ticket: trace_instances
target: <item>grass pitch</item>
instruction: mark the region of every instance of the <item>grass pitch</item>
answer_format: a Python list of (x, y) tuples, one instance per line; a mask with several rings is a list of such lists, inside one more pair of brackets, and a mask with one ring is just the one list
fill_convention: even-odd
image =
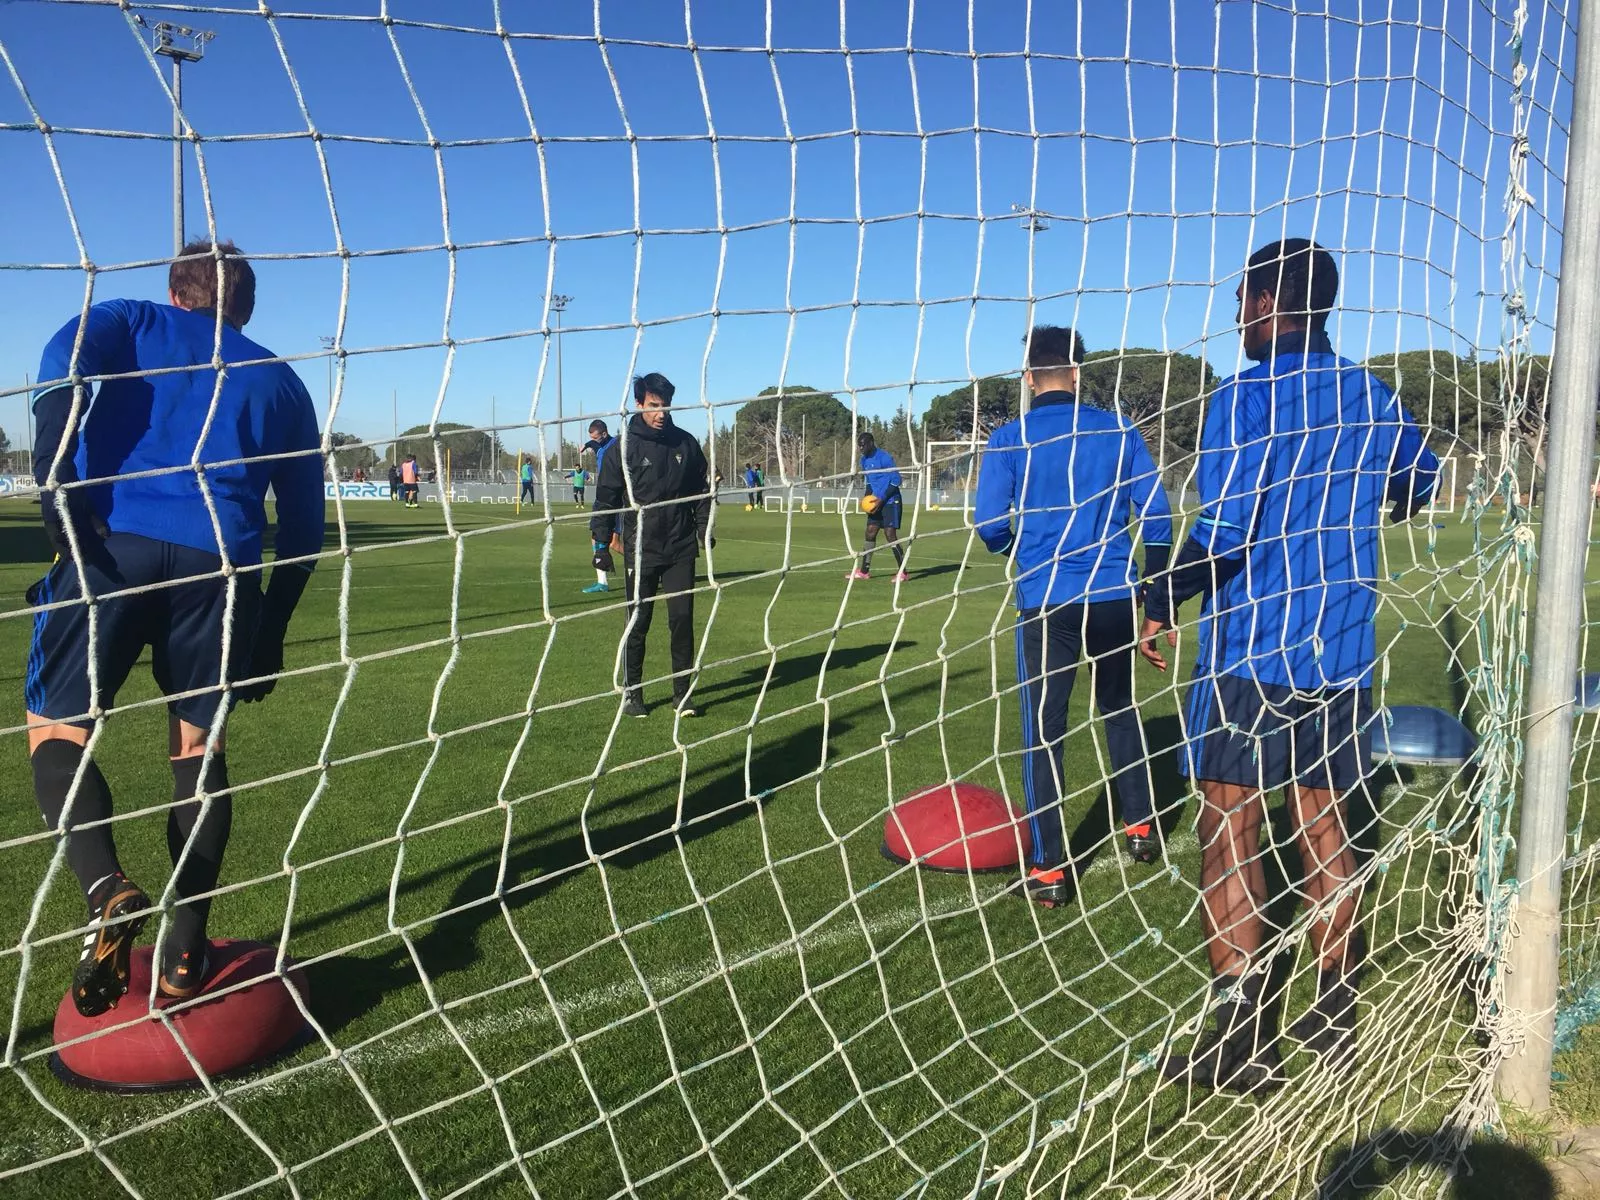
[[(1196, 910), (1193, 805), (1176, 773), (1176, 681), (1140, 667), (1137, 679), (1170, 852), (1158, 869), (1133, 867), (1117, 854), (1098, 732), (1087, 726), (1087, 679), (1074, 694), (1066, 819), (1082, 878), (1075, 907), (1043, 913), (1003, 893), (1007, 880), (898, 869), (878, 854), (889, 800), (945, 778), (964, 777), (1020, 795), (1011, 607), (1002, 569), (948, 512), (919, 513), (909, 583), (895, 587), (882, 549), (870, 583), (844, 583), (862, 518), (718, 510), (714, 587), (696, 597), (703, 720), (676, 721), (662, 680), (647, 686), (648, 721), (618, 718), (621, 592), (589, 597), (588, 537), (580, 514), (459, 505), (453, 512), (349, 503), (329, 536), (348, 551), (319, 568), (289, 635), (286, 677), (266, 703), (239, 710), (228, 735), (236, 819), (211, 933), (279, 942), (307, 966), (322, 1040), (220, 1092), (117, 1098), (65, 1089), (46, 1070), (51, 1017), (69, 975), (82, 901), (64, 869), (49, 887), (21, 991), (22, 935), (52, 851), (32, 804), (21, 732), (4, 735), (12, 764), (0, 817), (0, 997), (14, 1015), (9, 1065), (0, 1071), (0, 1193), (35, 1196), (144, 1194), (170, 1199), (219, 1195), (648, 1197), (959, 1196), (981, 1191), (1152, 1194), (1176, 1187), (1292, 1194), (1311, 1189), (1330, 1164), (1294, 1146), (1360, 1144), (1396, 1122), (1423, 1123), (1454, 1105), (1478, 1046), (1458, 970), (1470, 956), (1472, 815), (1460, 780), (1442, 771), (1383, 773), (1363, 839), (1384, 864), (1365, 900), (1379, 975), (1369, 995), (1392, 1028), (1373, 1042), (1360, 1087), (1315, 1080), (1281, 1095), (1276, 1110), (1153, 1087), (1149, 1063), (1180, 1024), (1197, 1016), (1207, 977)], [(1476, 573), (1470, 529), (1391, 530), (1386, 702), (1460, 707), (1477, 654), (1469, 620), (1452, 609)], [(165, 715), (141, 664), (100, 742), (125, 868), (153, 890), (165, 883)], [(28, 631), (22, 596), (47, 556), (34, 507), (12, 502), (0, 512), (0, 673), (19, 702)], [(1300, 1128), (1280, 1152), (1228, 1134), (1267, 1118)], [(665, 613), (658, 611), (646, 673), (667, 672)]]

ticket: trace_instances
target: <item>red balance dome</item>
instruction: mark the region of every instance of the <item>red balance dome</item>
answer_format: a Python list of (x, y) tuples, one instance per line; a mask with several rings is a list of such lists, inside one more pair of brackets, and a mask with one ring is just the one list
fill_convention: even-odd
[(200, 1085), (178, 1039), (210, 1077), (239, 1072), (300, 1044), (308, 1030), (289, 988), (308, 1001), (310, 990), (302, 972), (291, 968), (286, 978), (275, 973), (276, 948), (262, 943), (224, 940), (211, 942), (209, 977), (196, 1001), (159, 1001), (157, 1007), (172, 1013), (166, 1021), (149, 1014), (153, 946), (136, 948), (131, 958), (129, 991), (115, 1007), (96, 1017), (80, 1016), (68, 992), (59, 1005), (54, 1024), (54, 1040), (59, 1049), (50, 1058), (52, 1069), (66, 1082), (79, 1086), (122, 1091), (158, 1090)]
[(951, 871), (1015, 871), (1031, 852), (1031, 834), (1025, 821), (1000, 793), (974, 784), (946, 782), (916, 792), (895, 805), (886, 819), (882, 853), (892, 861)]

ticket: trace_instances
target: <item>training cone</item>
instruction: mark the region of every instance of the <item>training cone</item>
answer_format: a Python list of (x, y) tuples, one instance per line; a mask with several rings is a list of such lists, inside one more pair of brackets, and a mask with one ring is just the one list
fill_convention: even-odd
[(69, 992), (60, 1002), (54, 1024), (54, 1040), (59, 1049), (49, 1057), (51, 1069), (65, 1082), (75, 1086), (123, 1092), (152, 1091), (199, 1086), (201, 1081), (185, 1054), (185, 1048), (209, 1077), (238, 1073), (297, 1046), (307, 1037), (307, 1028), (290, 988), (309, 1001), (309, 987), (302, 972), (291, 968), (286, 977), (275, 973), (276, 948), (253, 941), (211, 941), (208, 977), (198, 997), (184, 1001), (158, 1000), (156, 1016), (149, 1012), (153, 946), (136, 948), (130, 962), (130, 989), (113, 1009), (92, 1018), (79, 1014)]
[(915, 793), (898, 802), (887, 816), (881, 852), (890, 860), (902, 864), (910, 862), (937, 870), (968, 872), (1016, 870), (1031, 852), (1031, 836), (1026, 822), (999, 792), (973, 784), (946, 782)]
[(1376, 763), (1389, 762), (1407, 765), (1458, 766), (1467, 762), (1476, 750), (1476, 738), (1455, 715), (1441, 709), (1423, 706), (1397, 705), (1380, 710), (1372, 724), (1372, 761)]

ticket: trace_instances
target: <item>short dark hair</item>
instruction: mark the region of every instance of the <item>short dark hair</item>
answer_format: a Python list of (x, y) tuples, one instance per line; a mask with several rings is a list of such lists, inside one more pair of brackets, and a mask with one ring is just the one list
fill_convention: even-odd
[(1025, 364), (1028, 370), (1047, 370), (1064, 368), (1081, 364), (1087, 356), (1082, 336), (1071, 326), (1036, 325), (1023, 340), (1026, 347)]
[(1308, 238), (1290, 238), (1264, 245), (1249, 257), (1243, 285), (1247, 296), (1265, 292), (1274, 296), (1279, 316), (1302, 321), (1314, 330), (1323, 330), (1338, 293), (1338, 270), (1332, 255), (1324, 248)]
[[(169, 289), (183, 307), (190, 309), (220, 309), (224, 319), (236, 327), (245, 326), (254, 312), (256, 280), (252, 266), (232, 241), (213, 243), (207, 239), (187, 243), (169, 269)], [(218, 258), (221, 258), (221, 299), (219, 304), (218, 293)]]
[(643, 406), (647, 394), (654, 394), (660, 397), (664, 406), (670, 406), (675, 392), (675, 386), (664, 376), (656, 371), (643, 376), (635, 376), (633, 380), (633, 391), (635, 402)]
[(588, 427), (588, 431), (592, 434), (597, 431), (604, 432), (608, 432), (608, 427), (605, 421), (600, 419), (594, 419)]

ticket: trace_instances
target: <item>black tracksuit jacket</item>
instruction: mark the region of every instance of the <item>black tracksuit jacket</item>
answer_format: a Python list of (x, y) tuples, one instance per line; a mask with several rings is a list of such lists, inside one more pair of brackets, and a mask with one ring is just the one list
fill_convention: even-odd
[(620, 524), (624, 552), (630, 565), (642, 532), (642, 558), (646, 563), (667, 564), (696, 555), (705, 538), (711, 504), (707, 463), (699, 440), (673, 424), (669, 414), (661, 430), (651, 428), (637, 413), (627, 422), (618, 445), (605, 455), (596, 483), (591, 532), (595, 543), (607, 543)]

